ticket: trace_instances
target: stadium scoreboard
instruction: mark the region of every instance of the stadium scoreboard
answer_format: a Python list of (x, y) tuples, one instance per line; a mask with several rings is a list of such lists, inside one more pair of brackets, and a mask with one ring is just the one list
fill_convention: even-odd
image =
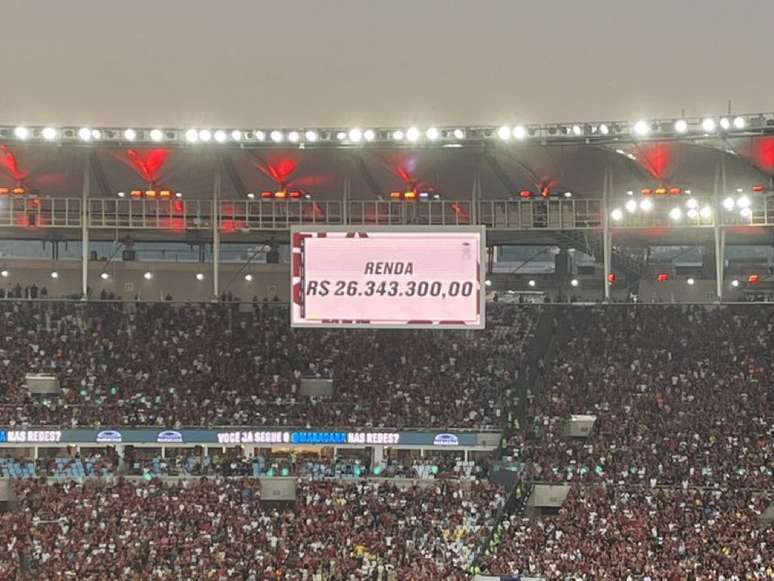
[(431, 227), (331, 226), (293, 226), (291, 232), (291, 326), (300, 327), (480, 329), (485, 325), (484, 259), (486, 245), (484, 226)]

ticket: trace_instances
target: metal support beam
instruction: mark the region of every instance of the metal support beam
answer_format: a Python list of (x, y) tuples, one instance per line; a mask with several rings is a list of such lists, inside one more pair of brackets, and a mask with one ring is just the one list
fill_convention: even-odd
[(480, 171), (477, 167), (474, 175), (472, 192), (471, 193), (471, 224), (479, 224), (479, 205), (481, 198)]
[(213, 253), (213, 269), (212, 273), (213, 287), (213, 297), (218, 300), (219, 294), (219, 273), (220, 251), (220, 204), (222, 180), (222, 164), (218, 163), (215, 171), (213, 192), (212, 225)]
[(604, 276), (603, 284), (605, 301), (609, 303), (611, 295), (611, 286), (609, 283), (609, 277), (611, 273), (611, 264), (612, 236), (609, 223), (610, 218), (609, 199), (612, 178), (609, 166), (604, 172), (603, 185), (602, 221), (603, 225), (603, 254)]
[(88, 277), (89, 243), (88, 212), (88, 201), (90, 193), (91, 177), (91, 155), (86, 155), (84, 159), (83, 177), (80, 219), (81, 217), (81, 244), (82, 248), (81, 267), (81, 296), (84, 301), (88, 296)]
[(715, 253), (716, 287), (716, 296), (718, 303), (723, 301), (724, 269), (725, 230), (721, 225), (722, 209), (721, 198), (726, 190), (725, 161), (725, 157), (721, 152), (720, 160), (715, 173), (713, 200), (713, 213)]
[(350, 224), (350, 215), (351, 185), (351, 176), (346, 176), (344, 181), (343, 190), (341, 214), (342, 224)]

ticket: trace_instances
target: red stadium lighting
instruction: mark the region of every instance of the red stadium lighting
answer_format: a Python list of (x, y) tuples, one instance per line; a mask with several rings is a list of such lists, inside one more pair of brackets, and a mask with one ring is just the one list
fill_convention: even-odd
[(155, 190), (146, 190), (145, 193), (145, 197), (149, 199), (155, 199), (157, 195), (157, 191)]
[(748, 284), (757, 284), (760, 280), (760, 278), (758, 274), (752, 274), (748, 276), (747, 280)]
[(610, 273), (607, 277), (608, 283), (611, 285), (615, 283), (617, 279), (617, 277), (614, 273)]
[(10, 189), (7, 187), (0, 187), (0, 195), (7, 195), (10, 193)]
[(287, 193), (283, 190), (282, 190), (274, 193), (274, 197), (277, 199), (285, 199), (287, 195)]
[(548, 187), (544, 187), (541, 192), (541, 196), (544, 198), (548, 198), (550, 195), (550, 190)]
[(668, 190), (667, 189), (666, 187), (658, 187), (660, 188), (656, 188), (654, 192), (657, 195), (666, 195)]
[(17, 187), (13, 189), (13, 194), (16, 195), (24, 195), (26, 192), (25, 188), (21, 187)]
[(669, 280), (669, 275), (666, 273), (658, 273), (657, 276), (657, 281), (660, 282), (665, 282)]
[(166, 199), (171, 198), (172, 194), (170, 190), (163, 190), (159, 192), (159, 196), (160, 198), (164, 198)]
[(295, 190), (288, 192), (288, 197), (293, 199), (297, 199), (302, 197), (301, 194), (301, 192)]
[(682, 188), (678, 187), (672, 187), (669, 189), (669, 193), (672, 195), (680, 195), (682, 192)]
[(130, 194), (131, 198), (137, 199), (142, 198), (143, 194), (143, 192), (138, 190), (132, 190)]
[(394, 191), (390, 192), (390, 198), (394, 200), (400, 200), (402, 196), (401, 192), (397, 191)]
[(270, 198), (271, 198), (274, 196), (273, 192), (269, 191), (264, 191), (262, 192), (261, 193), (261, 198), (265, 199)]
[(519, 196), (524, 199), (528, 199), (532, 197), (532, 192), (528, 190), (522, 190), (521, 192), (520, 190)]
[(759, 184), (760, 185), (755, 185), (752, 187), (752, 191), (756, 193), (761, 193), (765, 191), (765, 187), (764, 186)]
[(646, 196), (650, 196), (653, 192), (654, 191), (650, 188), (642, 188), (641, 191), (641, 195)]

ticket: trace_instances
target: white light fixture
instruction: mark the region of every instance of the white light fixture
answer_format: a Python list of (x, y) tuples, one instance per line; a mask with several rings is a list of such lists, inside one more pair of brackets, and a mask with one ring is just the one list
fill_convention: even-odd
[(653, 207), (653, 203), (651, 199), (645, 198), (640, 203), (640, 209), (641, 209), (646, 212), (650, 211)]
[(731, 126), (731, 122), (728, 118), (724, 117), (722, 118), (721, 118), (719, 123), (720, 127), (724, 130), (728, 130)]
[(136, 131), (130, 128), (127, 128), (124, 132), (123, 134), (124, 138), (128, 141), (133, 141), (135, 140), (137, 136)]
[(629, 213), (633, 213), (636, 211), (637, 207), (637, 202), (633, 199), (629, 199), (625, 204), (625, 208)]
[(311, 130), (307, 130), (305, 133), (305, 140), (308, 142), (313, 143), (317, 141), (318, 139), (318, 135), (315, 131)]
[(250, 282), (253, 280), (253, 275), (251, 274), (246, 274), (244, 277), (245, 281)]
[(746, 219), (748, 219), (752, 217), (752, 210), (748, 207), (740, 209), (740, 216)]
[(209, 142), (212, 138), (212, 134), (210, 130), (204, 129), (199, 131), (199, 139), (203, 142)]
[(243, 135), (241, 130), (236, 129), (231, 131), (231, 139), (236, 142), (240, 142), (242, 139)]
[(698, 202), (695, 198), (691, 198), (686, 201), (686, 207), (690, 209), (696, 209), (698, 206)]
[(0, 272), (0, 277), (1, 275), (4, 279), (5, 278), (9, 277), (10, 274), (8, 270), (3, 270), (1, 271)]
[(740, 283), (739, 280), (735, 279), (730, 282), (731, 286), (735, 288), (739, 286)]
[(509, 127), (505, 126), (503, 126), (498, 129), (497, 133), (498, 137), (502, 140), (507, 140), (511, 137), (512, 131)]
[(649, 123), (643, 120), (639, 120), (634, 124), (633, 129), (634, 133), (639, 136), (645, 136), (649, 134), (651, 129)]
[(177, 197), (178, 199), (183, 197), (183, 193), (181, 192), (176, 192), (175, 195), (176, 199)]
[(699, 216), (699, 212), (695, 209), (689, 209), (686, 214), (688, 218), (694, 220), (698, 218)]
[(153, 278), (153, 274), (150, 272), (145, 272), (144, 275), (143, 275), (146, 280), (150, 280)]
[(701, 218), (706, 219), (710, 218), (712, 215), (712, 208), (709, 206), (704, 206), (700, 209), (699, 213), (701, 217)]
[(336, 138), (338, 141), (342, 141), (346, 140), (347, 136), (347, 133), (343, 131), (340, 131), (336, 133)]
[(536, 281), (531, 279), (531, 280), (528, 281), (528, 285), (531, 287), (535, 287), (536, 285)]
[(512, 129), (512, 134), (515, 139), (521, 140), (525, 139), (527, 135), (527, 131), (524, 126), (518, 125)]
[(418, 129), (416, 127), (412, 127), (407, 130), (406, 135), (406, 139), (411, 142), (416, 142), (419, 138), (420, 133)]
[(254, 132), (254, 136), (256, 140), (261, 142), (265, 141), (266, 137), (265, 132), (261, 130), (255, 130)]
[(79, 129), (79, 130), (78, 134), (80, 139), (84, 141), (90, 141), (92, 138), (92, 132), (90, 128), (82, 127), (84, 128)]
[(363, 136), (362, 131), (357, 127), (349, 130), (348, 135), (348, 139), (352, 142), (357, 143), (361, 141)]
[(98, 140), (101, 139), (102, 133), (101, 135), (101, 131), (97, 129), (93, 129), (91, 132), (91, 135), (94, 140)]
[(198, 273), (195, 275), (197, 280), (200, 281), (204, 280), (204, 278), (205, 278), (203, 273)]
[(50, 141), (55, 140), (58, 136), (58, 132), (55, 128), (51, 127), (47, 127), (42, 130), (42, 135), (45, 140)]
[(579, 136), (583, 135), (583, 129), (580, 125), (574, 124), (571, 129), (572, 132), (574, 136)]
[(107, 280), (109, 279), (109, 275), (107, 272), (103, 272), (100, 274), (100, 278), (103, 280)]
[(678, 120), (674, 123), (674, 128), (677, 133), (684, 133), (688, 130), (688, 125), (686, 121), (682, 119)]
[(736, 191), (738, 193), (743, 193), (744, 191), (744, 189), (742, 188), (737, 188)]
[(159, 142), (163, 141), (164, 137), (164, 132), (160, 129), (153, 129), (150, 133), (151, 140), (155, 142)]
[(216, 142), (221, 143), (225, 143), (227, 139), (227, 135), (225, 131), (223, 130), (216, 130), (214, 133), (214, 138)]
[(288, 139), (291, 143), (295, 143), (299, 142), (300, 138), (300, 136), (299, 132), (295, 131), (290, 131), (288, 134)]
[(603, 123), (604, 124), (600, 124), (599, 128), (599, 132), (603, 135), (608, 135), (609, 131), (609, 129), (608, 125)]
[(50, 273), (50, 277), (53, 279), (58, 279), (59, 275), (60, 274), (56, 271), (54, 271)]
[(26, 140), (29, 136), (30, 132), (28, 128), (21, 126), (15, 128), (14, 133), (15, 137), (20, 140)]
[(702, 128), (705, 133), (711, 133), (715, 131), (716, 127), (716, 123), (714, 119), (710, 118), (705, 118), (702, 122)]
[(692, 286), (693, 285), (695, 284), (695, 279), (691, 277), (686, 280), (687, 284)]
[(490, 287), (492, 286), (492, 281), (488, 279), (486, 280), (485, 281), (485, 286)]
[(282, 133), (278, 130), (274, 130), (270, 132), (270, 137), (273, 142), (278, 143), (282, 142), (284, 137)]
[(190, 143), (195, 143), (197, 142), (199, 138), (198, 131), (195, 129), (190, 129), (186, 131), (185, 136), (186, 141)]
[(568, 191), (564, 193), (564, 197), (568, 199), (572, 198), (573, 195), (572, 192)]
[(126, 194), (122, 191), (117, 193), (117, 196), (121, 198), (124, 198)]
[(727, 197), (723, 200), (722, 204), (725, 209), (729, 211), (733, 210), (735, 206), (735, 202), (733, 198), (731, 197)]
[(465, 134), (464, 130), (458, 128), (454, 130), (453, 134), (456, 139), (461, 140), (465, 138)]
[(570, 282), (570, 283), (572, 287), (576, 287), (580, 284), (579, 283), (578, 279), (572, 279)]
[(611, 218), (615, 221), (620, 221), (623, 217), (623, 212), (618, 208), (615, 209), (611, 211)]
[(745, 128), (746, 124), (746, 122), (744, 118), (738, 116), (733, 119), (733, 124), (734, 128), (740, 130)]
[(251, 192), (252, 193), (248, 193), (247, 196), (248, 199), (253, 200), (255, 199), (255, 194)]
[(374, 130), (370, 129), (368, 129), (363, 132), (363, 136), (366, 141), (370, 142), (374, 141), (376, 135), (375, 134)]
[(744, 209), (745, 208), (749, 208), (751, 204), (750, 198), (748, 196), (744, 195), (739, 197), (736, 201), (736, 205), (740, 208)]
[(439, 130), (435, 127), (431, 127), (427, 129), (425, 134), (428, 140), (433, 141), (437, 140), (439, 138), (440, 134)]
[(401, 141), (405, 138), (404, 133), (402, 130), (397, 130), (393, 132), (392, 137), (395, 141)]
[(677, 221), (681, 220), (682, 216), (682, 211), (679, 207), (675, 207), (670, 210), (669, 214), (670, 218), (674, 221)]

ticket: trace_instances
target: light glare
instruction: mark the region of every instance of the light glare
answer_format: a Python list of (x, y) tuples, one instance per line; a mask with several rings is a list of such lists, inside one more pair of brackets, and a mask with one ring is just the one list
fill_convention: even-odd
[(649, 124), (645, 120), (640, 120), (635, 123), (633, 129), (636, 135), (641, 136), (645, 136), (649, 134), (651, 129)]
[(42, 130), (42, 135), (46, 140), (51, 141), (57, 138), (59, 132), (55, 128), (47, 127)]
[(30, 133), (28, 128), (21, 126), (15, 128), (14, 133), (17, 139), (24, 140), (25, 140), (29, 137), (29, 133)]
[(688, 125), (686, 121), (682, 119), (675, 121), (674, 127), (675, 131), (679, 133), (684, 133), (688, 130)]
[(678, 221), (681, 220), (682, 216), (682, 211), (680, 208), (676, 207), (670, 210), (669, 214), (670, 218), (674, 221)]
[(416, 127), (412, 127), (407, 130), (406, 135), (406, 139), (411, 142), (416, 142), (419, 138), (420, 133), (418, 129)]
[(159, 142), (163, 141), (164, 137), (163, 131), (159, 129), (153, 129), (150, 133), (150, 135), (151, 139), (155, 142)]
[(124, 132), (124, 138), (128, 141), (133, 141), (135, 140), (137, 135), (135, 130), (131, 129), (132, 128), (127, 128)]

